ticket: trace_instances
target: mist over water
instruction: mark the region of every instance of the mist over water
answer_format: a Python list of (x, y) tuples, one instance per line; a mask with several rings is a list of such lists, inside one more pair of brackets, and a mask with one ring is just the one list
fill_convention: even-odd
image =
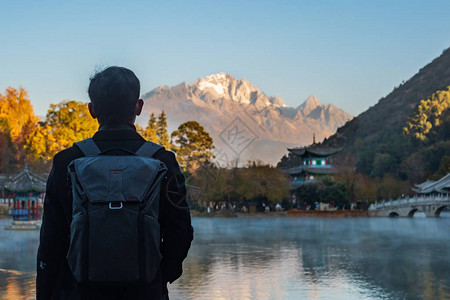
[(450, 240), (449, 236), (450, 219), (443, 215), (440, 219), (415, 218), (411, 219), (366, 218), (344, 219), (311, 218), (243, 219), (222, 219), (216, 218), (194, 219), (195, 239), (190, 255), (184, 266), (184, 275), (170, 289), (172, 299), (443, 299), (450, 298)]
[(21, 231), (5, 230), (4, 226), (10, 224), (11, 218), (0, 219), (0, 299), (10, 300), (21, 299), (34, 299), (36, 289), (35, 286), (36, 256), (39, 240), (39, 231)]
[[(183, 276), (169, 287), (171, 299), (450, 299), (450, 215), (444, 212), (441, 218), (432, 219), (420, 217), (410, 219), (402, 218), (350, 218), (342, 219), (320, 218), (194, 218), (195, 239), (188, 258), (185, 262)], [(3, 229), (10, 219), (1, 219), (0, 225), (0, 299), (31, 299), (35, 292), (35, 257), (38, 244), (39, 231), (7, 231)]]

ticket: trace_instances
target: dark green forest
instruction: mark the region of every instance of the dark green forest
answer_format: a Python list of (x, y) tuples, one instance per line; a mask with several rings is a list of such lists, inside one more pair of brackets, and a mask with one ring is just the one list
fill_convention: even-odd
[(409, 80), (397, 87), (387, 96), (383, 98), (375, 105), (337, 130), (336, 134), (323, 141), (323, 146), (343, 146), (344, 150), (338, 154), (335, 161), (339, 161), (341, 165), (355, 168), (356, 172), (375, 178), (381, 179), (388, 175), (397, 180), (406, 181), (412, 184), (421, 182), (427, 179), (437, 179), (449, 172), (450, 144), (449, 98), (450, 92), (450, 49), (446, 49), (441, 56), (423, 68)]
[[(333, 161), (342, 172), (331, 180), (344, 185), (346, 192), (345, 199), (352, 202), (394, 198), (404, 195), (413, 194), (412, 186), (428, 179), (436, 180), (450, 172), (450, 49), (446, 49), (440, 56), (423, 68), (409, 80), (404, 82), (376, 104), (338, 129), (336, 133), (323, 141), (319, 146), (326, 147), (342, 147), (343, 151), (337, 154)], [(298, 195), (309, 194), (315, 197), (303, 197), (318, 199), (323, 202), (327, 202), (322, 191), (326, 185), (322, 183), (314, 187), (306, 186), (297, 191)], [(293, 167), (294, 161), (291, 157), (283, 156), (277, 166), (282, 168)], [(334, 193), (340, 193), (338, 188)]]

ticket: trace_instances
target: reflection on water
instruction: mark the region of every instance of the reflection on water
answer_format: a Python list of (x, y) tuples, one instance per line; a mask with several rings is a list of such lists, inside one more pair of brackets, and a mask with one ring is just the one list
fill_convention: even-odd
[[(421, 218), (406, 219), (362, 218), (351, 219), (301, 218), (250, 218), (244, 219), (194, 218), (195, 240), (188, 259), (184, 265), (184, 275), (170, 287), (171, 299), (342, 299), (450, 299), (450, 241), (449, 237), (450, 217), (444, 214), (442, 218), (435, 219)], [(31, 299), (35, 291), (34, 276), (38, 232), (24, 232), (4, 231), (5, 220), (0, 220), (0, 299)]]
[(450, 218), (438, 219), (415, 218), (411, 219), (384, 219), (380, 218), (336, 219), (285, 218), (275, 219), (194, 219), (195, 242), (184, 266), (184, 276), (169, 289), (173, 299), (440, 299), (450, 298), (450, 241), (449, 236)]
[(25, 299), (28, 300), (35, 299), (35, 273), (23, 273), (16, 271), (6, 270), (2, 269), (0, 272), (0, 299), (9, 300)]
[(10, 300), (23, 299), (34, 299), (35, 291), (35, 278), (36, 258), (39, 236), (39, 231), (20, 231), (4, 230), (4, 226), (10, 223), (10, 219), (0, 219), (0, 299)]

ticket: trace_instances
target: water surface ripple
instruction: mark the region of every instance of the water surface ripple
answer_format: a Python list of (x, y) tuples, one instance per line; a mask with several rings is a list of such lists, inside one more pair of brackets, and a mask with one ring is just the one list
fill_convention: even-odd
[(450, 299), (450, 219), (447, 214), (437, 219), (415, 218), (410, 219), (364, 218), (331, 219), (327, 218), (241, 218), (237, 219), (205, 218), (194, 218), (195, 238), (188, 260), (184, 263), (184, 276), (170, 287), (171, 299)]
[[(194, 218), (195, 239), (188, 258), (185, 262), (183, 276), (169, 287), (171, 299), (181, 300), (224, 299), (421, 299), (450, 299), (450, 215), (445, 212), (441, 218), (432, 219), (424, 218), (345, 218), (341, 219), (321, 218)], [(26, 231), (22, 232), (2, 230), (9, 220), (2, 219), (0, 223), (0, 299), (32, 299), (35, 292), (35, 255), (38, 243), (38, 232)]]

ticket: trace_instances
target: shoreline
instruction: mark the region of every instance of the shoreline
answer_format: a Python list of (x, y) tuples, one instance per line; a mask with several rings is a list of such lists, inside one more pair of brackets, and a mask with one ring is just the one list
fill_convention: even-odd
[(287, 212), (288, 216), (299, 217), (332, 217), (337, 218), (358, 217), (369, 217), (369, 216), (368, 212), (360, 210), (306, 210), (294, 209)]
[(250, 213), (235, 212), (229, 211), (213, 212), (209, 213), (205, 212), (200, 212), (193, 210), (191, 212), (191, 217), (207, 217), (230, 218), (264, 218), (293, 217), (318, 217), (337, 218), (360, 217), (370, 217), (366, 211), (358, 210), (307, 210), (293, 209), (288, 211), (272, 212), (266, 213), (262, 212)]

